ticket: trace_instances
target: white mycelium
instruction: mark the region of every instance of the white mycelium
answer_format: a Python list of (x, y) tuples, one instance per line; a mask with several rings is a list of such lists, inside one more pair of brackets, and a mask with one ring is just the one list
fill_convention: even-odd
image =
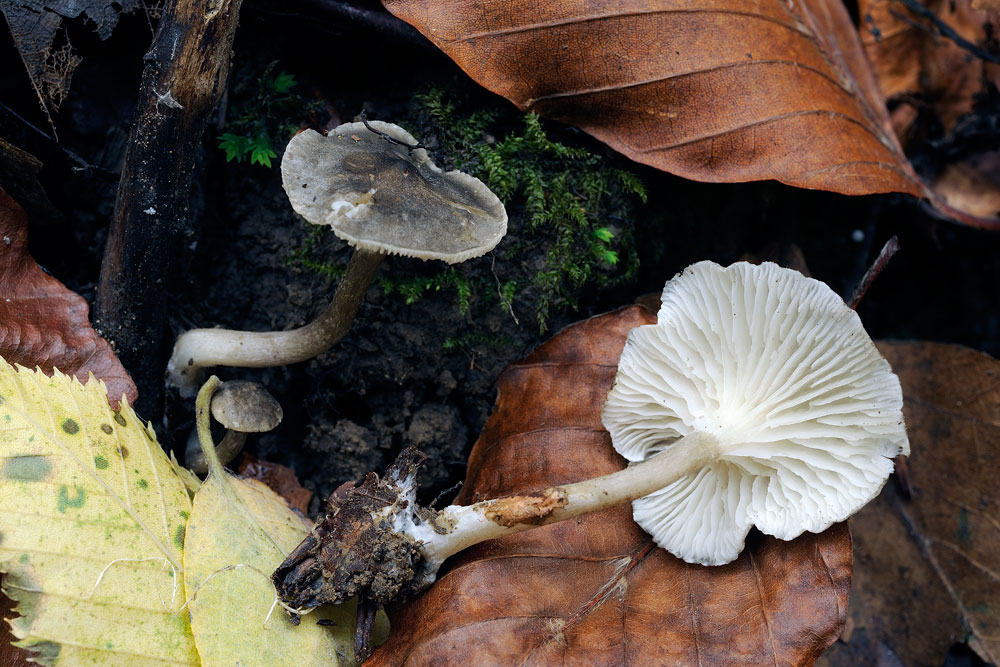
[(902, 397), (899, 382), (862, 327), (858, 316), (825, 284), (771, 263), (756, 265), (741, 262), (726, 268), (704, 261), (685, 269), (665, 286), (657, 323), (631, 330), (602, 416), (617, 451), (630, 461), (642, 461), (696, 430), (716, 437), (720, 459), (633, 503), (635, 520), (665, 549), (687, 561), (717, 566), (738, 557), (751, 526), (787, 541), (806, 531), (819, 532), (855, 512), (878, 493), (893, 468), (892, 457), (910, 452), (902, 417)]

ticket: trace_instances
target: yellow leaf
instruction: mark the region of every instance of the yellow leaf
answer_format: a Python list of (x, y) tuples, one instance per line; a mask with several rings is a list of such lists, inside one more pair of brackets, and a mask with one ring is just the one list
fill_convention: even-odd
[[(277, 595), (269, 576), (307, 535), (312, 525), (290, 509), (283, 499), (260, 482), (239, 479), (225, 472), (212, 446), (209, 429), (208, 406), (219, 380), (212, 376), (198, 394), (198, 428), (210, 473), (195, 495), (184, 547), (185, 586), (190, 596), (189, 607), (192, 630), (204, 665), (286, 665), (290, 666), (354, 664), (353, 642), (356, 613), (355, 603), (322, 608), (303, 618), (298, 626), (292, 625), (283, 609), (277, 605)], [(335, 624), (331, 627), (319, 626), (316, 621), (322, 617)]]
[(188, 493), (189, 497), (193, 498), (195, 494), (200, 487), (201, 481), (192, 471), (182, 466), (177, 459), (175, 453), (170, 451), (169, 461), (172, 468), (184, 484)]
[[(353, 664), (353, 643), (356, 609), (354, 603), (319, 609), (303, 618), (297, 627), (291, 624), (285, 611), (275, 604), (277, 598), (269, 575), (307, 535), (311, 525), (289, 508), (283, 499), (266, 486), (254, 480), (243, 480), (224, 473), (221, 478), (213, 472), (196, 493), (185, 542), (185, 585), (191, 597), (189, 607), (195, 640), (204, 665), (287, 665), (292, 666)], [(333, 628), (315, 624), (320, 617), (336, 623)]]
[(182, 571), (182, 551), (186, 523), (191, 507), (185, 488), (160, 448), (150, 427), (143, 424), (127, 404), (117, 413), (109, 407), (103, 382), (91, 378), (85, 385), (56, 371), (52, 377), (20, 367), (16, 370), (0, 359), (0, 557), (4, 592), (18, 602), (19, 617), (10, 622), (19, 645), (37, 652), (36, 659), (46, 664), (154, 665), (199, 663), (186, 614), (180, 613), (185, 600)]

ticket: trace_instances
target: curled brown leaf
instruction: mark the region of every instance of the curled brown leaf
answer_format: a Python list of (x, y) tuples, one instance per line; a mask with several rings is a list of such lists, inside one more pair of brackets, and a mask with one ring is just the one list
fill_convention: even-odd
[(115, 407), (123, 395), (132, 403), (137, 397), (137, 389), (107, 342), (94, 331), (88, 319), (89, 307), (85, 300), (39, 267), (28, 253), (27, 218), (20, 206), (8, 195), (0, 189), (0, 355), (11, 364), (17, 363), (31, 368), (38, 367), (49, 374), (54, 367), (85, 382), (90, 373), (107, 383), (109, 402)]
[[(371, 658), (371, 665), (570, 664), (611, 665), (690, 664), (809, 664), (841, 633), (851, 575), (851, 539), (844, 524), (788, 543), (756, 535), (737, 562), (714, 568), (686, 564), (662, 550), (633, 522), (627, 505), (474, 546), (456, 558), (428, 592), (392, 612), (393, 635)], [(619, 470), (624, 466), (600, 420), (601, 407), (610, 388), (628, 330), (656, 319), (637, 305), (572, 326), (500, 374), (497, 407), (472, 452), (466, 483), (457, 503), (532, 491)]]

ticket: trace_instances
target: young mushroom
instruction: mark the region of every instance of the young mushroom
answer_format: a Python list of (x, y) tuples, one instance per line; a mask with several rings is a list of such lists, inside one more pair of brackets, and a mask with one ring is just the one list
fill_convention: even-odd
[(910, 450), (903, 422), (901, 385), (864, 330), (858, 317), (827, 285), (773, 264), (720, 266), (705, 261), (687, 268), (665, 286), (657, 323), (631, 330), (602, 417), (616, 450), (632, 463), (622, 471), (586, 481), (434, 512), (415, 506), (417, 455), (406, 451), (383, 479), (370, 474), (363, 485), (331, 498), (327, 517), (273, 575), (278, 591), (289, 605), (306, 608), (360, 594), (383, 603), (429, 585), (446, 558), (476, 543), (633, 501), (635, 519), (660, 546), (688, 562), (719, 566), (738, 557), (751, 526), (787, 541), (806, 531), (819, 532), (846, 518), (878, 494), (893, 469), (892, 457)]
[(201, 368), (215, 365), (266, 367), (289, 364), (315, 357), (333, 346), (348, 331), (369, 286), (386, 254), (457, 263), (482, 255), (494, 248), (506, 232), (507, 215), (501, 201), (478, 179), (458, 171), (442, 172), (408, 132), (393, 124), (376, 121), (341, 125), (324, 136), (309, 129), (295, 136), (287, 146), (281, 165), (283, 186), (294, 210), (311, 223), (329, 226), (355, 249), (330, 305), (313, 322), (295, 330), (267, 332), (251, 332), (220, 329), (194, 329), (179, 336), (168, 364), (168, 380), (187, 395), (194, 394)]
[[(223, 465), (228, 465), (242, 450), (248, 434), (271, 431), (279, 425), (283, 417), (281, 405), (259, 383), (247, 381), (228, 381), (221, 384), (212, 397), (210, 404), (211, 415), (227, 429), (215, 452)], [(196, 432), (186, 445), (185, 460), (188, 468), (199, 475), (206, 475), (210, 469)]]

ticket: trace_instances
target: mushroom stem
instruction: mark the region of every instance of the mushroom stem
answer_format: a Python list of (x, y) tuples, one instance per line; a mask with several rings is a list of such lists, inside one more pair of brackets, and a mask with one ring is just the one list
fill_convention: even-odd
[(286, 331), (254, 332), (223, 329), (194, 329), (179, 336), (168, 364), (168, 377), (171, 383), (179, 387), (184, 395), (193, 393), (201, 368), (218, 365), (259, 368), (283, 365), (307, 360), (326, 351), (345, 335), (354, 319), (366, 292), (384, 258), (384, 253), (358, 248), (354, 252), (329, 306), (312, 322), (300, 328)]
[(449, 506), (440, 511), (432, 522), (411, 525), (404, 528), (405, 532), (417, 541), (426, 561), (428, 573), (433, 574), (447, 558), (477, 543), (540, 526), (562, 521), (638, 499), (661, 489), (683, 477), (694, 473), (720, 458), (719, 440), (711, 434), (697, 431), (672, 443), (669, 447), (650, 458), (618, 472), (575, 483), (547, 488), (538, 492), (489, 500), (466, 506)]
[[(247, 440), (247, 434), (228, 429), (215, 449), (218, 457), (223, 465), (229, 465), (242, 450)], [(194, 438), (188, 442), (185, 454), (185, 464), (195, 474), (203, 476), (207, 474), (210, 469), (198, 439)]]

